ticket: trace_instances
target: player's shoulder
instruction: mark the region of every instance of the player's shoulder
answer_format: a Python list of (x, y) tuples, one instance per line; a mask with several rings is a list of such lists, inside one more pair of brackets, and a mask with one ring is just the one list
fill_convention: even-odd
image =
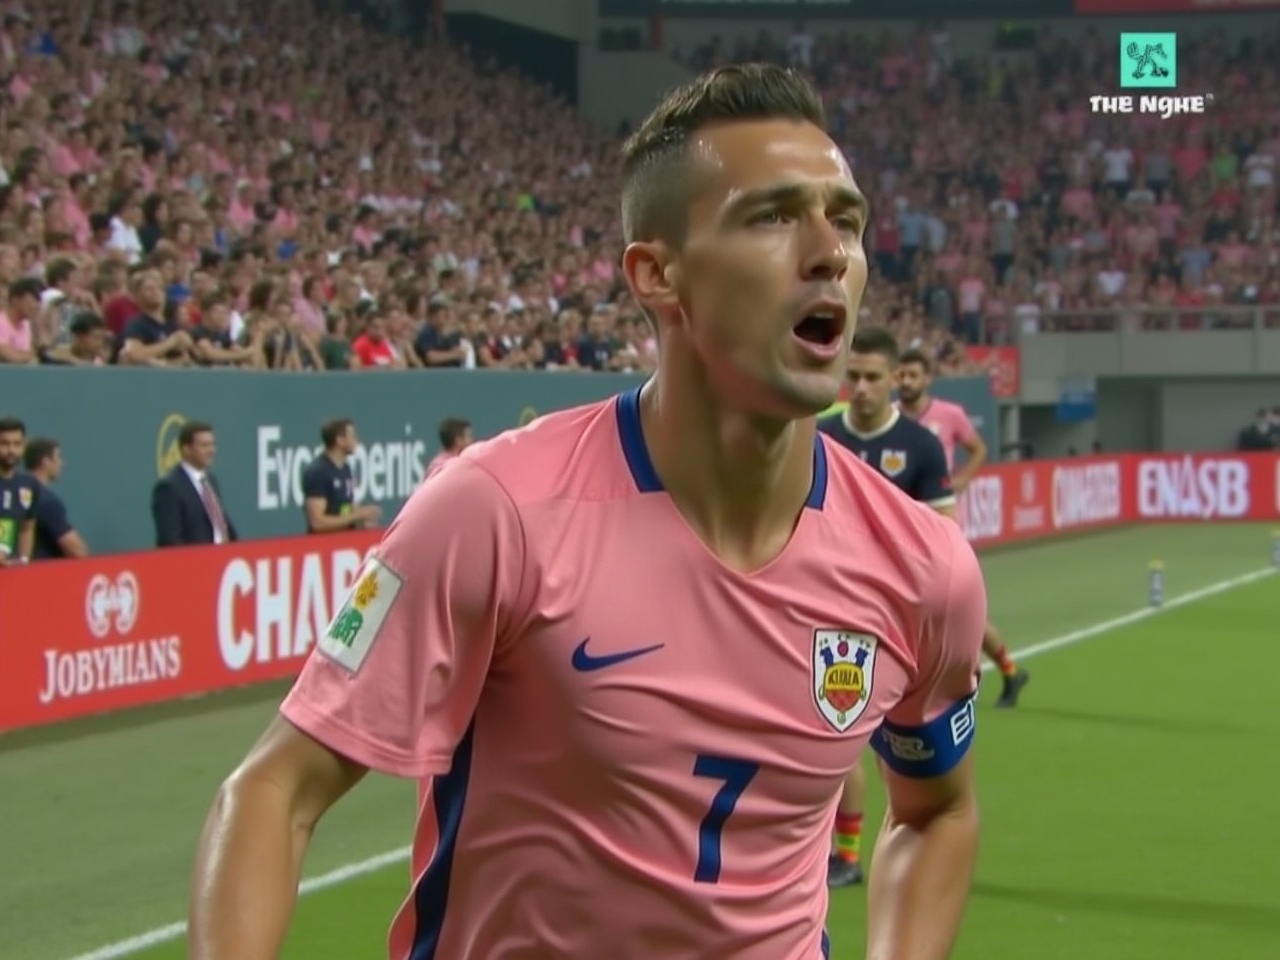
[(596, 499), (625, 493), (630, 474), (626, 471), (619, 408), (635, 391), (544, 415), (527, 425), (501, 433), (493, 438), (472, 444), (462, 454), (442, 466), (437, 475), (477, 469), (492, 478), (518, 506), (553, 499)]
[(933, 448), (942, 449), (940, 441), (935, 433), (925, 425), (910, 417), (900, 413), (886, 435), (886, 439), (913, 448)]
[(843, 424), (843, 412), (837, 412), (818, 417), (817, 428), (819, 432), (829, 435), (837, 435), (841, 432), (841, 428)]
[(939, 564), (949, 563), (955, 548), (961, 544), (968, 547), (959, 523), (939, 513), (931, 507), (908, 496), (875, 468), (835, 442), (827, 442), (825, 446), (827, 463), (827, 499), (822, 513), (831, 523), (847, 528), (850, 536), (869, 536), (888, 550), (902, 553), (919, 561), (912, 564), (922, 570), (939, 571)]
[(308, 476), (323, 475), (328, 474), (331, 470), (336, 472), (337, 466), (323, 453), (315, 457), (305, 467), (303, 473), (304, 477)]
[(954, 401), (943, 398), (936, 397), (932, 399), (931, 404), (935, 409), (936, 413), (948, 417), (963, 418), (967, 419), (968, 415), (966, 410), (963, 405)]

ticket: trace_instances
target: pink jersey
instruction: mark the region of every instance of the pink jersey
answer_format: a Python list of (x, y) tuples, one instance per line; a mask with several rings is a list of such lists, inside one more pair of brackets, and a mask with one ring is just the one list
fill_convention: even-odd
[(955, 469), (955, 454), (957, 447), (969, 444), (977, 434), (965, 409), (958, 404), (937, 398), (931, 398), (924, 411), (916, 419), (931, 430), (941, 442), (947, 457), (948, 468)]
[(602, 403), (541, 417), (525, 428), (473, 445), (422, 483), (389, 529), (281, 709), (286, 718), (333, 749), (373, 769), (422, 781), (412, 859), (413, 888), (390, 930), (391, 960), (534, 960), (569, 957), (620, 960), (816, 960), (825, 955), (826, 867), (840, 784), (869, 741), (892, 768), (910, 776), (939, 776), (959, 762), (972, 742), (976, 681), (986, 608), (982, 574), (957, 524), (906, 499), (873, 469), (819, 435), (814, 444), (814, 485), (791, 541), (776, 559), (751, 575), (730, 570), (697, 537), (662, 488), (641, 434), (638, 389)]
[(456, 458), (458, 454), (452, 451), (446, 450), (441, 450), (432, 459), (428, 464), (424, 472), (424, 476), (430, 476), (442, 467), (446, 463)]

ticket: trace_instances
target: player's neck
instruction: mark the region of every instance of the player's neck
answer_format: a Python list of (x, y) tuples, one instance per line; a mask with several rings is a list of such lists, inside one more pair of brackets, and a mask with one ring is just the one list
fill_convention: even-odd
[(905, 413), (914, 418), (923, 414), (926, 410), (931, 402), (932, 397), (928, 394), (921, 394), (914, 402), (909, 402), (899, 399), (899, 408)]
[(641, 423), (654, 467), (667, 491), (710, 548), (730, 565), (754, 568), (768, 562), (786, 545), (813, 482), (814, 421), (763, 420), (724, 409), (703, 386), (656, 377), (644, 390), (641, 401)]
[(12, 478), (16, 475), (17, 470), (16, 467), (7, 471), (1, 468), (0, 469), (0, 480), (8, 480)]
[(324, 453), (335, 465), (340, 468), (345, 465), (347, 458), (346, 454), (338, 450), (329, 450)]
[(871, 436), (882, 432), (894, 419), (896, 412), (894, 407), (890, 404), (886, 404), (881, 410), (865, 418), (861, 418), (856, 415), (852, 407), (848, 408), (845, 415), (845, 423), (854, 433), (863, 436)]

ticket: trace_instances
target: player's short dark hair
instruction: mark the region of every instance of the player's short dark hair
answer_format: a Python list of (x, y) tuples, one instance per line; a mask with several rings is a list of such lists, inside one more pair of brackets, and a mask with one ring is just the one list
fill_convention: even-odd
[(25, 437), (26, 433), (26, 427), (24, 422), (18, 418), (10, 417), (0, 417), (0, 434), (15, 433), (19, 433)]
[(868, 355), (880, 355), (887, 359), (891, 367), (897, 367), (900, 361), (900, 352), (896, 337), (886, 328), (875, 326), (860, 326), (853, 339), (851, 347), (853, 353)]
[(681, 167), (687, 163), (689, 144), (697, 132), (714, 123), (741, 121), (786, 120), (809, 123), (825, 129), (823, 102), (813, 86), (798, 71), (766, 63), (748, 63), (719, 67), (671, 90), (624, 144), (622, 162), (623, 183), (621, 208), (625, 242), (658, 238), (678, 246), (682, 243), (687, 229), (688, 208), (697, 186)]
[(438, 435), (442, 447), (450, 451), (472, 426), (469, 421), (459, 418), (446, 418), (439, 424)]
[(925, 352), (917, 348), (909, 348), (901, 353), (899, 360), (900, 365), (913, 364), (921, 366), (927, 374), (932, 371), (932, 361)]
[(348, 418), (334, 418), (321, 425), (320, 434), (323, 446), (327, 450), (332, 449), (339, 439), (354, 425), (352, 420)]
[(27, 471), (32, 471), (38, 468), (48, 459), (54, 456), (60, 447), (57, 441), (46, 437), (37, 437), (31, 439), (26, 443), (24, 453), (24, 466)]
[(185, 448), (190, 446), (200, 434), (215, 432), (210, 424), (200, 421), (185, 421), (178, 432), (178, 443), (180, 448)]

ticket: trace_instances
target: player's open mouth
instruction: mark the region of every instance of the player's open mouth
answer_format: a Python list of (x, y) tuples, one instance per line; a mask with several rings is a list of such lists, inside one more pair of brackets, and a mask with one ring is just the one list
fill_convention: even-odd
[(812, 352), (825, 356), (837, 354), (841, 347), (847, 319), (847, 310), (844, 304), (833, 300), (824, 300), (809, 305), (804, 315), (793, 328), (793, 335)]

